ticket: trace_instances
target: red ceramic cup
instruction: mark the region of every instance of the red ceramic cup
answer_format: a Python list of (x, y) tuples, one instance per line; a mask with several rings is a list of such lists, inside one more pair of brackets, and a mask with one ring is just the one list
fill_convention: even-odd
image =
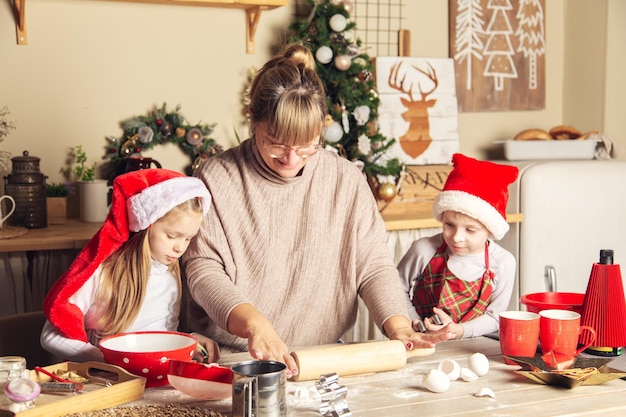
[[(580, 326), (580, 321), (581, 315), (574, 311), (555, 309), (549, 309), (540, 311), (540, 343), (544, 361), (550, 368), (561, 369), (567, 368), (578, 354), (590, 346), (595, 340), (596, 333), (594, 329), (588, 326)], [(577, 347), (580, 336), (583, 331), (587, 331), (591, 333), (588, 343), (581, 347)]]
[(540, 324), (540, 317), (538, 313), (523, 311), (504, 311), (499, 316), (499, 337), (501, 350), (504, 357), (505, 363), (514, 365), (516, 364), (505, 357), (510, 356), (535, 357), (538, 345)]

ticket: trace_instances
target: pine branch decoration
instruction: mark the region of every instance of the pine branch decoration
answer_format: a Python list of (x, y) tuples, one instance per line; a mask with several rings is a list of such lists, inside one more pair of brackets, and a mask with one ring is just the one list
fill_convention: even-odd
[(168, 143), (177, 144), (194, 162), (198, 158), (207, 158), (222, 152), (224, 148), (210, 137), (216, 124), (208, 124), (200, 122), (193, 124), (189, 124), (181, 112), (181, 106), (177, 105), (174, 110), (168, 112), (166, 102), (161, 107), (157, 108), (145, 115), (137, 116), (126, 120), (121, 123), (124, 132), (121, 141), (114, 137), (108, 137), (109, 144), (106, 157), (113, 161), (120, 160), (153, 148), (157, 145)]

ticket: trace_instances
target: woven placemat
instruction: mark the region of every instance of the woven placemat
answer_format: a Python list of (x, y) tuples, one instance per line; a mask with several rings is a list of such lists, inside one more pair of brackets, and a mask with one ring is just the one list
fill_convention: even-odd
[(226, 417), (222, 414), (211, 410), (188, 406), (173, 404), (166, 404), (164, 405), (148, 405), (119, 407), (68, 414), (64, 417), (157, 417)]
[(17, 226), (3, 226), (0, 230), (0, 239), (7, 239), (19, 237), (23, 236), (29, 231), (26, 228)]

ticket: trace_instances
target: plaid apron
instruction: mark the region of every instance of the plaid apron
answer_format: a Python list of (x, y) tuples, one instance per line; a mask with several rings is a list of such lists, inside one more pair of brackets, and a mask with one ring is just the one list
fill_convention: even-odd
[(441, 308), (450, 316), (455, 323), (466, 322), (484, 314), (491, 298), (492, 293), (493, 273), (489, 268), (488, 242), (485, 246), (485, 261), (486, 269), (481, 279), (470, 282), (457, 278), (447, 267), (448, 256), (445, 241), (438, 249), (420, 277), (416, 281), (413, 292), (413, 304), (421, 317), (431, 316), (433, 307)]

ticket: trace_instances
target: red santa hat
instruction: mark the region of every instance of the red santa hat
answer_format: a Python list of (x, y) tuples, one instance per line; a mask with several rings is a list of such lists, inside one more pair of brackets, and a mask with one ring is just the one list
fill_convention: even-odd
[(432, 210), (435, 218), (441, 223), (443, 212), (448, 211), (460, 212), (477, 220), (485, 226), (496, 240), (502, 239), (509, 229), (509, 225), (506, 220), (506, 208), (508, 200), (508, 186), (516, 180), (518, 175), (518, 168), (513, 166), (493, 163), (488, 161), (480, 161), (457, 153), (452, 156), (453, 169), (450, 173), (442, 191), (435, 199)]
[(43, 308), (49, 321), (66, 337), (86, 341), (88, 340), (84, 325), (84, 316), (81, 310), (69, 301), (70, 297), (81, 288), (102, 262), (117, 250), (129, 239), (130, 233), (143, 230), (162, 217), (174, 207), (197, 196), (202, 201), (203, 214), (207, 214), (211, 201), (211, 196), (205, 185), (200, 179), (169, 170), (156, 168), (135, 171), (118, 176), (114, 181), (111, 207), (103, 225), (82, 250), (66, 272), (58, 279), (45, 298)]

